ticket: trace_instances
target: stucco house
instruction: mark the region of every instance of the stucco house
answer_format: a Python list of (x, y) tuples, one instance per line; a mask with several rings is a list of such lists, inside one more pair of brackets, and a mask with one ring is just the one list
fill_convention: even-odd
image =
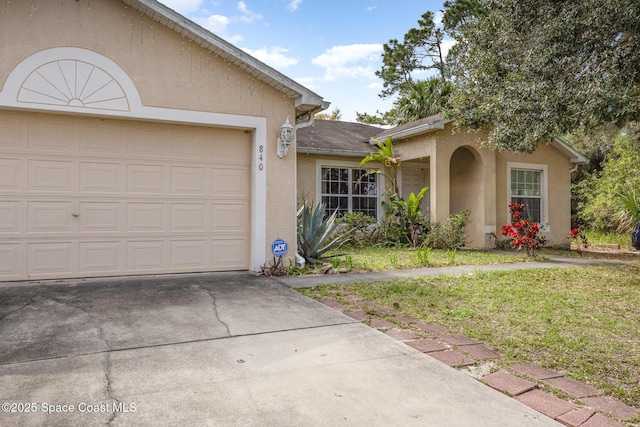
[(297, 127), (313, 119), (314, 113), (329, 106), (323, 98), (154, 0), (119, 0), (65, 1), (35, 0), (5, 2), (0, 13), (0, 226), (0, 281), (229, 270), (259, 270), (271, 253), (271, 242), (280, 237), (289, 243), (291, 257), (295, 246), (296, 203), (295, 186), (296, 150), (287, 155), (277, 147), (282, 126), (288, 121)]
[(508, 205), (510, 201), (526, 204), (528, 216), (543, 226), (543, 234), (552, 245), (567, 245), (570, 226), (570, 172), (577, 164), (586, 163), (587, 159), (571, 147), (559, 140), (540, 145), (533, 154), (517, 154), (492, 150), (479, 145), (480, 134), (464, 131), (454, 131), (451, 123), (436, 115), (390, 129), (383, 129), (362, 124), (316, 120), (312, 125), (299, 130), (297, 136), (297, 174), (298, 196), (325, 202), (329, 208), (345, 212), (360, 211), (381, 219), (380, 205), (384, 192), (384, 177), (380, 174), (369, 174), (364, 180), (360, 179), (373, 167), (371, 163), (359, 168), (359, 161), (377, 148), (371, 144), (375, 139), (381, 141), (390, 136), (402, 162), (398, 172), (400, 192), (406, 197), (410, 192), (418, 193), (424, 186), (430, 187), (423, 203), (423, 210), (431, 221), (443, 221), (451, 214), (469, 209), (471, 222), (467, 228), (470, 248), (494, 248), (496, 235), (510, 219)]

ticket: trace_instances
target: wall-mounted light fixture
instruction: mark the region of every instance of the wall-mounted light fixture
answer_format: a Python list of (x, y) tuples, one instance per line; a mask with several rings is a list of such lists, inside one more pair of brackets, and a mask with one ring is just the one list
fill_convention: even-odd
[(289, 119), (287, 116), (286, 122), (282, 125), (278, 139), (277, 146), (277, 153), (279, 158), (283, 158), (287, 154), (289, 145), (294, 141), (295, 135), (293, 126), (289, 123)]

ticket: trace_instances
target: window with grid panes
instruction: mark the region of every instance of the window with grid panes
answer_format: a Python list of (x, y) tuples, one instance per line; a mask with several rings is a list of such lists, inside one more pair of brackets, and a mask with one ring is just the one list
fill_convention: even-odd
[(542, 171), (538, 170), (515, 169), (511, 169), (511, 202), (517, 203), (526, 205), (523, 214), (523, 218), (536, 223), (541, 223), (542, 219)]
[(350, 212), (361, 212), (377, 219), (378, 193), (377, 174), (368, 174), (366, 169), (360, 169), (344, 167), (322, 167), (321, 174), (321, 190), (322, 202), (325, 203), (329, 212), (333, 212), (337, 209), (340, 215)]

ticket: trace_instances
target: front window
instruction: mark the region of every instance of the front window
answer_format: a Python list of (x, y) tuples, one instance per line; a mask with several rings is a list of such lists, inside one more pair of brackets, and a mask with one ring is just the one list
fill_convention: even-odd
[(525, 205), (525, 209), (523, 213), (523, 218), (535, 223), (542, 223), (542, 170), (511, 169), (511, 170), (511, 202)]
[(322, 202), (325, 203), (329, 212), (333, 212), (337, 209), (340, 215), (350, 212), (361, 212), (377, 219), (378, 193), (378, 189), (377, 174), (368, 174), (366, 169), (361, 169), (342, 167), (322, 167), (321, 174), (321, 190)]

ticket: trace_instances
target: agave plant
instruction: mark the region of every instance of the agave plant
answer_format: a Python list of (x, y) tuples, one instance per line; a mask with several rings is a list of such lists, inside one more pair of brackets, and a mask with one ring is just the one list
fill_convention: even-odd
[(349, 239), (349, 232), (332, 239), (338, 225), (336, 221), (337, 210), (332, 214), (326, 217), (326, 205), (322, 203), (309, 206), (305, 200), (298, 212), (299, 223), (298, 232), (298, 250), (300, 255), (304, 257), (306, 261), (313, 264), (321, 261), (323, 254), (330, 250), (338, 247), (344, 243)]

